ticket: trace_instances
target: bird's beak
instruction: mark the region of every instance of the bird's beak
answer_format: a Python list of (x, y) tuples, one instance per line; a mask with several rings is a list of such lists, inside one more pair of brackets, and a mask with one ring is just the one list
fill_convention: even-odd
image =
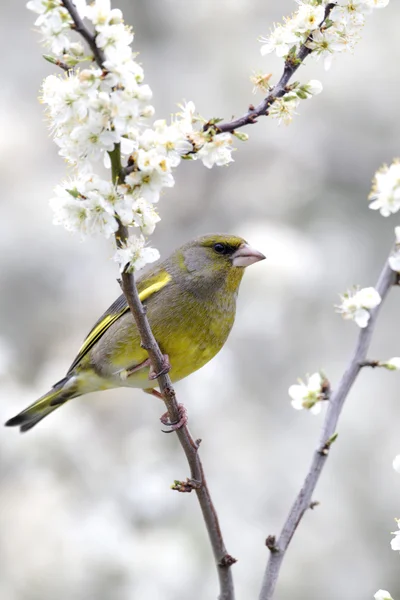
[(266, 258), (262, 253), (253, 248), (247, 244), (242, 244), (234, 253), (232, 256), (232, 263), (234, 267), (246, 267), (253, 264)]

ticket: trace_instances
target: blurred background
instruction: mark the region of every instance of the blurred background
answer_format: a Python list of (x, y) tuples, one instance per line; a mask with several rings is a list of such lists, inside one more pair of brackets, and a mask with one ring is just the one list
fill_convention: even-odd
[[(368, 209), (367, 197), (374, 170), (400, 153), (399, 2), (370, 16), (354, 55), (339, 55), (328, 73), (312, 59), (298, 71), (298, 80), (321, 79), (324, 93), (300, 105), (299, 113), (289, 128), (265, 118), (248, 130), (250, 142), (239, 144), (230, 167), (209, 169), (186, 160), (176, 172), (176, 186), (165, 194), (159, 206), (162, 219), (153, 238), (163, 256), (194, 235), (217, 231), (239, 234), (268, 255), (268, 260), (248, 270), (241, 287), (236, 324), (225, 348), (213, 362), (177, 386), (178, 397), (188, 408), (192, 434), (203, 439), (201, 454), (229, 552), (240, 560), (233, 568), (239, 598), (256, 599), (268, 553), (264, 544), (267, 534), (278, 533), (306, 473), (319, 436), (323, 417), (293, 410), (286, 390), (298, 378), (322, 368), (335, 387), (353, 349), (359, 328), (334, 313), (339, 294), (355, 284), (373, 286), (391, 246), (396, 218), (386, 219)], [(15, 430), (0, 430), (0, 597), (5, 600), (143, 600), (209, 600), (217, 597), (217, 581), (212, 556), (195, 496), (171, 492), (172, 481), (190, 475), (177, 438), (160, 433), (161, 403), (134, 390), (106, 391), (75, 400), (23, 437)], [(82, 242), (53, 224), (48, 202), (54, 186), (65, 176), (65, 167), (49, 137), (37, 96), (41, 80), (54, 69), (42, 59), (33, 17), (19, 1), (3, 3), (0, 37), (4, 46), (0, 100), (0, 173), (2, 189), (0, 231), (0, 418), (4, 421), (33, 401), (64, 375), (90, 326), (120, 292), (111, 247), (102, 239)], [(382, 587), (400, 599), (399, 556), (390, 550), (390, 534), (400, 513), (400, 477), (390, 466), (400, 447), (398, 430), (400, 373), (364, 370), (350, 394), (340, 424), (338, 437), (315, 495), (321, 506), (306, 515), (286, 556), (276, 594), (277, 600), (365, 600)], [(296, 7), (291, 0), (204, 0), (122, 1), (116, 2), (136, 31), (135, 44), (153, 92), (157, 118), (169, 117), (181, 100), (194, 100), (201, 115), (209, 117), (238, 115), (262, 96), (252, 96), (251, 72), (258, 69), (280, 77), (283, 62), (271, 56), (261, 58), (257, 38)], [(400, 354), (398, 292), (394, 290), (383, 307), (369, 357), (387, 359)]]

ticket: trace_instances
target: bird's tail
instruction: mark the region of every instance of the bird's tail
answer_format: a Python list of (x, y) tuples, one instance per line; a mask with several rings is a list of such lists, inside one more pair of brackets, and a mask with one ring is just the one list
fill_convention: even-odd
[(73, 380), (76, 378), (67, 377), (54, 385), (52, 389), (27, 408), (6, 422), (5, 426), (19, 426), (22, 433), (29, 430), (45, 417), (57, 408), (72, 398), (80, 395), (77, 390)]

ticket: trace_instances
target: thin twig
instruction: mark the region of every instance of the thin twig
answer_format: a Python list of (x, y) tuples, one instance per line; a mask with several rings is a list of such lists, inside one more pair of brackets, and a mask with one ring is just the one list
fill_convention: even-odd
[(68, 73), (73, 72), (74, 68), (73, 66), (70, 66), (62, 61), (50, 55), (43, 55), (43, 58), (47, 61), (54, 65), (59, 67), (63, 70)]
[[(216, 563), (220, 586), (219, 600), (234, 600), (234, 590), (232, 574), (229, 567), (237, 561), (228, 554), (225, 546), (218, 518), (210, 493), (198, 451), (199, 444), (192, 437), (187, 426), (185, 425), (176, 431), (180, 443), (184, 451), (190, 468), (191, 482), (197, 482), (192, 487), (196, 493), (203, 515)], [(140, 333), (142, 346), (148, 353), (153, 368), (156, 373), (161, 373), (165, 367), (162, 353), (152, 332), (143, 306), (140, 299), (132, 273), (123, 272), (121, 276), (123, 290), (130, 309)], [(166, 405), (171, 422), (179, 422), (180, 415), (175, 393), (169, 374), (162, 374), (157, 379), (158, 383)], [(120, 223), (116, 236), (116, 242), (119, 247), (123, 246), (128, 238), (128, 229)]]
[(336, 428), (345, 400), (361, 369), (365, 364), (368, 350), (379, 313), (384, 300), (396, 282), (396, 274), (391, 269), (387, 260), (377, 283), (376, 288), (382, 299), (381, 304), (371, 311), (370, 319), (366, 328), (360, 330), (355, 349), (347, 368), (340, 381), (336, 391), (332, 393), (323, 426), (321, 438), (313, 457), (310, 469), (291, 509), (278, 539), (274, 541), (273, 550), (270, 554), (264, 575), (259, 600), (272, 600), (281, 567), (291, 540), (304, 514), (310, 506), (315, 488), (328, 456), (331, 445), (336, 438)]
[[(185, 425), (176, 431), (190, 468), (191, 478), (197, 484), (192, 486), (197, 496), (203, 515), (217, 567), (220, 586), (219, 600), (234, 600), (234, 591), (232, 574), (229, 568), (235, 561), (227, 552), (222, 535), (217, 514), (213, 504), (198, 451), (198, 445), (190, 434), (188, 427)], [(151, 330), (146, 314), (138, 294), (133, 275), (128, 273), (122, 273), (122, 286), (129, 306), (139, 331), (143, 346), (148, 352), (153, 368), (158, 374), (164, 368), (163, 356)], [(158, 377), (158, 383), (172, 423), (179, 420), (179, 411), (175, 393), (169, 375), (165, 374)], [(126, 240), (128, 232), (122, 224), (116, 235), (120, 245)]]
[[(233, 580), (230, 567), (237, 561), (226, 550), (217, 514), (210, 493), (198, 451), (200, 440), (194, 440), (189, 431), (188, 427), (185, 425), (176, 431), (180, 443), (183, 449), (190, 467), (192, 486), (196, 493), (202, 512), (216, 564), (220, 589), (219, 600), (235, 600)], [(155, 373), (161, 373), (165, 367), (163, 355), (153, 334), (148, 321), (145, 310), (140, 300), (133, 274), (124, 271), (121, 276), (121, 282), (123, 291), (141, 337), (142, 346), (147, 351)], [(82, 35), (89, 45), (98, 64), (102, 69), (105, 58), (104, 54), (96, 45), (95, 37), (84, 25), (72, 1), (68, 0), (63, 0), (64, 5), (74, 22), (76, 30)], [(170, 422), (179, 422), (180, 413), (174, 389), (169, 374), (162, 374), (157, 379), (162, 394), (168, 411)], [(121, 162), (120, 145), (116, 144), (113, 151), (109, 153), (112, 167), (112, 178), (115, 183), (123, 182), (125, 175)], [(119, 221), (119, 227), (115, 235), (116, 243), (119, 248), (125, 245), (129, 235), (128, 228)]]
[(62, 0), (62, 3), (70, 15), (74, 23), (74, 27), (75, 31), (81, 35), (85, 40), (89, 46), (99, 67), (103, 68), (103, 64), (105, 61), (105, 56), (103, 50), (99, 48), (96, 44), (96, 38), (85, 25), (80, 17), (75, 5), (72, 0)]
[[(220, 133), (227, 132), (231, 132), (244, 126), (256, 123), (258, 117), (268, 115), (268, 109), (279, 98), (285, 95), (288, 91), (287, 86), (290, 80), (299, 67), (313, 50), (307, 46), (307, 42), (312, 41), (312, 33), (300, 48), (298, 54), (294, 57), (290, 55), (286, 59), (283, 73), (278, 83), (272, 89), (268, 95), (255, 107), (251, 107), (243, 116), (226, 123), (220, 123), (212, 126)], [(336, 3), (330, 3), (326, 6), (324, 17), (319, 26), (321, 28), (329, 16)], [(205, 128), (207, 129), (212, 125), (206, 124)]]

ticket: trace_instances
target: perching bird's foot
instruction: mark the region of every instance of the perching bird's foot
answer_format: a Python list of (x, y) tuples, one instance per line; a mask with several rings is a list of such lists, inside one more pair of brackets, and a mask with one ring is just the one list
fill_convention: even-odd
[(163, 362), (161, 371), (157, 373), (156, 373), (151, 365), (149, 375), (149, 380), (154, 380), (161, 376), (166, 374), (170, 371), (171, 367), (171, 365), (169, 360), (169, 356), (167, 354), (163, 355)]
[(161, 430), (165, 433), (170, 433), (179, 429), (185, 425), (188, 420), (186, 407), (182, 404), (178, 404), (179, 416), (179, 420), (171, 423), (169, 420), (169, 413), (167, 412), (160, 417), (160, 421), (165, 425), (171, 429), (165, 430)]
[(151, 371), (151, 363), (149, 358), (137, 365), (128, 368), (120, 372), (120, 375), (121, 379), (125, 380), (137, 372), (144, 368), (146, 368), (150, 367), (150, 373)]

